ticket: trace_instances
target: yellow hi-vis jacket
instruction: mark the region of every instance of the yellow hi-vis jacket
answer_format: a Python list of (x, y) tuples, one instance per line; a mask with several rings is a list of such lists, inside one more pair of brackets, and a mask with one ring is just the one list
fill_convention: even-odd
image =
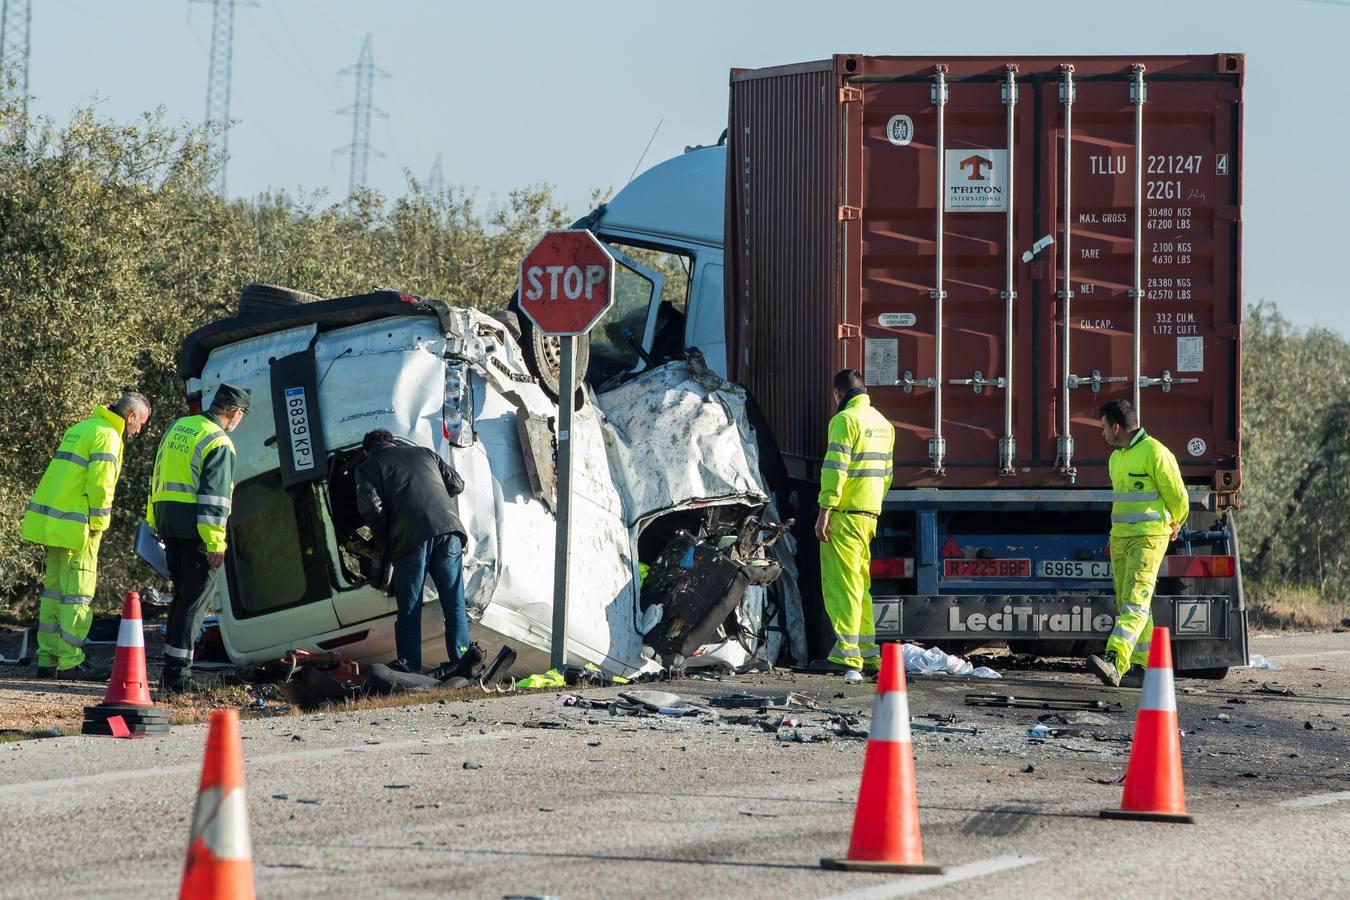
[(224, 552), (226, 548), (226, 524), (232, 508), (234, 445), (215, 417), (208, 413), (177, 419), (162, 438), (156, 455), (146, 516), (146, 522), (162, 536), (183, 539), (200, 538), (207, 552)]
[(1114, 450), (1108, 460), (1113, 497), (1111, 536), (1128, 537), (1169, 534), (1172, 524), (1183, 525), (1189, 514), (1189, 499), (1175, 456), (1158, 440), (1149, 436), (1142, 428), (1137, 431), (1128, 447)]
[(864, 393), (852, 397), (829, 422), (827, 451), (822, 466), (818, 503), (821, 508), (879, 513), (885, 496), (892, 482), (894, 430), (890, 422), (872, 407), (868, 395)]
[(103, 406), (96, 406), (89, 418), (72, 426), (67, 430), (28, 505), (21, 526), (22, 539), (52, 547), (79, 550), (84, 546), (91, 532), (103, 532), (109, 527), (115, 489), (121, 468), (125, 422), (122, 417)]

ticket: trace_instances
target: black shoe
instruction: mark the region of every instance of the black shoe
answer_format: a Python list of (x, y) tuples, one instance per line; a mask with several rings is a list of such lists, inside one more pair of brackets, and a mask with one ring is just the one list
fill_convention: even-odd
[(392, 671), (407, 674), (421, 674), (420, 670), (412, 668), (409, 663), (400, 657), (385, 666)]
[(106, 683), (110, 679), (111, 670), (93, 666), (90, 661), (86, 660), (77, 665), (66, 669), (57, 669), (55, 675), (58, 680)]
[(55, 679), (57, 676), (57, 670), (55, 666), (39, 666), (35, 667), (34, 677), (40, 680)]
[(1131, 666), (1125, 674), (1120, 677), (1119, 686), (1124, 688), (1141, 689), (1143, 685), (1146, 671), (1145, 667), (1136, 664)]
[(158, 690), (167, 695), (197, 694), (201, 691), (202, 685), (189, 676), (161, 680)]
[(833, 674), (845, 674), (850, 671), (853, 671), (852, 667), (825, 659), (817, 659), (810, 662), (807, 667), (808, 671), (815, 672)]
[(451, 678), (461, 677), (473, 682), (481, 677), (485, 667), (484, 663), (485, 657), (480, 645), (475, 641), (458, 660), (447, 662), (426, 673), (439, 681), (445, 681)]
[(1115, 658), (1113, 654), (1108, 653), (1101, 656), (1089, 655), (1086, 660), (1086, 664), (1089, 671), (1101, 680), (1104, 685), (1118, 687), (1121, 683), (1121, 676), (1115, 664)]

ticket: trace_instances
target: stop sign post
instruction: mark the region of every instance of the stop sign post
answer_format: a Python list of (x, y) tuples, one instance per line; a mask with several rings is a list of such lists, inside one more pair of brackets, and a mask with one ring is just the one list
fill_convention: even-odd
[(574, 396), (575, 337), (585, 335), (613, 304), (615, 259), (595, 236), (586, 230), (548, 231), (524, 258), (520, 266), (518, 297), (519, 308), (543, 334), (559, 337), (561, 358), (557, 466), (557, 495), (554, 604), (552, 626), (551, 667), (555, 669), (565, 663), (568, 625), (569, 553), (572, 460), (571, 437)]

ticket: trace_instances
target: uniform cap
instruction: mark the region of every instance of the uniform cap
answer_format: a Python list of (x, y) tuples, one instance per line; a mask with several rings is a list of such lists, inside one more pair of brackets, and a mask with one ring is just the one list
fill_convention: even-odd
[(233, 406), (246, 411), (250, 408), (251, 392), (247, 389), (226, 383), (222, 383), (218, 388), (213, 399), (212, 406), (217, 408)]

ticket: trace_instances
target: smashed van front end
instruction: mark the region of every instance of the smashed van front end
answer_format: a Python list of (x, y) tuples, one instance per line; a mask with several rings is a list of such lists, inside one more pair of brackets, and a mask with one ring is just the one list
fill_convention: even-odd
[[(364, 662), (393, 660), (395, 601), (370, 582), (372, 562), (359, 551), (372, 537), (357, 513), (353, 477), (364, 433), (379, 428), (440, 453), (466, 480), (459, 513), (469, 534), (464, 557), (466, 600), (473, 637), (491, 654), (504, 643), (519, 651), (516, 672), (545, 670), (551, 638), (554, 537), (552, 459), (556, 405), (541, 388), (507, 327), (483, 313), (387, 291), (251, 312), (201, 328), (184, 343), (181, 368), (191, 403), (202, 403), (225, 381), (253, 392), (252, 412), (233, 435), (238, 455), (226, 572), (216, 604), (226, 651), (238, 666), (274, 660), (297, 648), (335, 651)], [(614, 441), (590, 391), (574, 417), (573, 572), (579, 573), (569, 606), (570, 662), (593, 662), (612, 674), (628, 674), (653, 664), (644, 649), (638, 540), (652, 520), (636, 521), (625, 504), (632, 492), (622, 468), (610, 464)], [(766, 495), (747, 459), (737, 489), (721, 497), (696, 497), (677, 486), (669, 512), (705, 504), (760, 509)], [(423, 606), (424, 657), (433, 664), (444, 656), (443, 624), (431, 585)], [(761, 627), (745, 655), (768, 655), (768, 629)], [(767, 601), (747, 591), (746, 603)]]

